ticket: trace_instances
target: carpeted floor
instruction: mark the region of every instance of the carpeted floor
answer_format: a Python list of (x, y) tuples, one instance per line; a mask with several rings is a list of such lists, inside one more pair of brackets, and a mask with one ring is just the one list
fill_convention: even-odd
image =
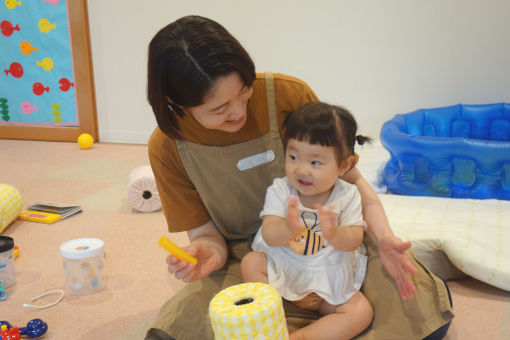
[[(24, 200), (24, 207), (40, 200), (76, 203), (82, 205), (83, 213), (53, 224), (44, 224), (17, 220), (2, 233), (14, 238), (22, 253), (15, 263), (17, 283), (6, 290), (9, 295), (6, 301), (0, 302), (0, 319), (21, 327), (34, 318), (41, 318), (49, 324), (49, 330), (45, 339), (117, 339), (130, 340), (141, 339), (152, 319), (164, 301), (182, 287), (182, 283), (172, 278), (166, 271), (164, 250), (156, 244), (160, 236), (166, 235), (180, 245), (186, 244), (188, 238), (184, 233), (168, 234), (163, 212), (143, 213), (134, 211), (126, 198), (129, 172), (138, 166), (148, 164), (146, 145), (130, 145), (97, 143), (90, 150), (82, 150), (74, 143), (0, 140), (0, 182), (12, 185), (20, 191)], [(469, 278), (450, 282), (456, 316), (446, 339), (510, 339), (510, 293)], [(67, 293), (58, 305), (42, 310), (29, 309), (21, 306), (36, 296), (50, 289), (64, 288), (64, 271), (59, 250), (59, 245), (67, 240), (91, 236), (105, 241), (107, 282), (105, 289), (92, 295), (74, 295)], [(51, 296), (39, 302), (43, 304), (53, 300)]]

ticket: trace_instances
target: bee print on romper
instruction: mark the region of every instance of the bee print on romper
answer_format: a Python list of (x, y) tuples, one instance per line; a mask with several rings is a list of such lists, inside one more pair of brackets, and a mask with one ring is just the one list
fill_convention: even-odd
[(300, 255), (307, 256), (316, 254), (320, 250), (324, 247), (324, 242), (323, 238), (320, 233), (320, 227), (318, 223), (318, 217), (317, 213), (313, 212), (300, 212), (300, 216), (304, 226), (301, 231), (294, 235), (293, 239), (288, 242), (289, 247), (295, 252)]

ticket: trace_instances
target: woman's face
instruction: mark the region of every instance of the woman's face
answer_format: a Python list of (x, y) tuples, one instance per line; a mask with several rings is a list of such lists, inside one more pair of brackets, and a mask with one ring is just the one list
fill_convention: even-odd
[(205, 102), (201, 105), (189, 108), (188, 111), (200, 124), (206, 128), (229, 132), (237, 132), (245, 125), (247, 118), (247, 104), (253, 93), (253, 87), (246, 87), (238, 74), (234, 72), (231, 74), (218, 78), (209, 93), (205, 98)]

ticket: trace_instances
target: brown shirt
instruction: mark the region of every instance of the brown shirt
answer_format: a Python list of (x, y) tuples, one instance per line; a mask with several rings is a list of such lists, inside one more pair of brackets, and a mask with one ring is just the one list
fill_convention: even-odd
[[(149, 157), (161, 200), (162, 206), (170, 232), (187, 231), (203, 225), (211, 219), (198, 194), (188, 176), (180, 159), (174, 139), (164, 134), (160, 129), (156, 128), (149, 141)], [(266, 92), (264, 74), (258, 74), (253, 84), (253, 95), (248, 104), (247, 113), (248, 117), (245, 125), (237, 132), (231, 133), (205, 128), (190, 115), (186, 114), (183, 118), (178, 120), (182, 138), (191, 142), (206, 145), (222, 146), (242, 143), (260, 137), (268, 132), (269, 126)], [(280, 135), (283, 135), (283, 122), (288, 113), (292, 112), (305, 103), (319, 100), (315, 94), (306, 83), (296, 78), (280, 74), (274, 74), (276, 102)]]

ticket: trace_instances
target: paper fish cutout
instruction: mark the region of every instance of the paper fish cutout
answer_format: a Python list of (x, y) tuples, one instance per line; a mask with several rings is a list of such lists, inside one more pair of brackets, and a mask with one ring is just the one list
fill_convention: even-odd
[(8, 9), (13, 9), (17, 6), (21, 6), (22, 4), (22, 2), (21, 1), (11, 0), (5, 0), (5, 4)]
[(22, 77), (24, 72), (23, 73), (23, 69), (22, 65), (16, 62), (12, 62), (9, 68), (10, 69), (5, 69), (4, 71), (7, 76), (10, 72), (13, 77), (18, 78)]
[(33, 84), (33, 92), (34, 94), (39, 96), (43, 94), (45, 92), (43, 91), (49, 92), (50, 88), (48, 87), (44, 87), (43, 83), (37, 82)]
[(38, 110), (38, 108), (37, 106), (33, 106), (30, 102), (26, 101), (22, 103), (21, 104), (21, 111), (25, 114), (31, 114), (34, 110)]
[(53, 65), (53, 60), (50, 58), (45, 58), (41, 61), (36, 61), (36, 66), (42, 67), (44, 70), (49, 71), (52, 69), (53, 69), (54, 63)]
[(31, 43), (27, 41), (24, 41), (19, 44), (19, 45), (21, 53), (25, 54), (23, 55), (28, 55), (32, 53), (33, 51), (37, 51), (39, 49), (36, 47), (31, 45)]
[(2, 34), (7, 37), (11, 36), (14, 31), (20, 31), (20, 28), (18, 24), (17, 24), (14, 26), (13, 27), (12, 23), (6, 20), (3, 20), (0, 24), (0, 29)]
[(59, 84), (62, 86), (58, 87), (63, 91), (65, 92), (69, 90), (70, 88), (70, 87), (74, 86), (74, 83), (72, 83), (66, 78), (62, 78), (59, 80)]
[(43, 0), (43, 3), (47, 3), (46, 2), (50, 4), (51, 5), (56, 5), (58, 4), (60, 0)]
[(39, 27), (39, 30), (44, 33), (48, 33), (52, 28), (55, 29), (56, 29), (56, 25), (55, 23), (51, 24), (49, 20), (45, 18), (41, 19), (40, 19), (38, 23)]

